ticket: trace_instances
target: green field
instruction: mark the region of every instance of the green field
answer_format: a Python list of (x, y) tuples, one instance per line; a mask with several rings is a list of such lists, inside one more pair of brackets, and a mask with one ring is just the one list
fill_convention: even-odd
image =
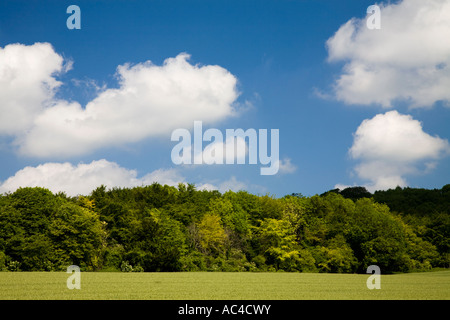
[(81, 272), (81, 289), (68, 289), (66, 283), (69, 275), (62, 272), (0, 272), (0, 299), (113, 299), (132, 299), (207, 300), (222, 299), (226, 300), (259, 299), (271, 300), (312, 299), (444, 299), (450, 299), (450, 271), (440, 271), (436, 272), (381, 275), (381, 289), (368, 290), (366, 283), (369, 275), (346, 274), (290, 273), (222, 273), (218, 272), (178, 273), (107, 273)]

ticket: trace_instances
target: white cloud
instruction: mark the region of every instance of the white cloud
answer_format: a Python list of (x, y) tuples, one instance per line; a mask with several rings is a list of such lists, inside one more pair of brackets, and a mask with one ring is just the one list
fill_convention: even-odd
[(109, 188), (118, 187), (131, 187), (150, 184), (154, 182), (176, 186), (179, 182), (183, 182), (184, 178), (180, 176), (176, 170), (172, 169), (164, 170), (160, 169), (146, 175), (138, 179), (136, 170), (131, 170), (121, 167), (116, 163), (107, 161), (103, 159), (86, 164), (81, 163), (75, 166), (69, 163), (47, 163), (34, 167), (26, 167), (18, 172), (13, 176), (9, 178), (0, 185), (0, 193), (13, 192), (20, 187), (33, 187), (38, 186), (47, 188), (55, 193), (61, 191), (65, 192), (72, 197), (79, 194), (87, 195), (102, 184)]
[[(129, 188), (137, 186), (149, 185), (155, 182), (159, 183), (163, 185), (168, 185), (177, 187), (179, 183), (187, 184), (186, 178), (180, 174), (179, 170), (174, 168), (166, 169), (158, 169), (141, 177), (138, 177), (137, 171), (125, 168), (120, 166), (116, 163), (101, 159), (87, 164), (81, 163), (74, 165), (68, 162), (62, 163), (51, 162), (42, 164), (35, 167), (29, 166), (20, 170), (0, 184), (0, 193), (13, 192), (21, 187), (44, 187), (55, 193), (60, 192), (65, 192), (68, 196), (87, 195), (103, 184), (108, 188), (119, 187)], [(197, 190), (219, 190), (220, 192), (246, 190), (247, 186), (244, 182), (238, 181), (233, 175), (230, 179), (223, 181), (216, 181), (217, 185), (214, 183), (202, 182), (196, 183)]]
[(352, 158), (359, 161), (355, 168), (355, 172), (360, 179), (371, 182), (366, 186), (370, 191), (392, 188), (399, 186), (407, 186), (405, 176), (413, 174), (428, 173), (435, 167), (438, 160), (450, 153), (450, 145), (448, 141), (424, 132), (421, 123), (410, 116), (400, 114), (396, 111), (391, 111), (384, 114), (378, 114), (374, 118), (364, 120), (354, 134), (354, 141), (349, 153)]
[[(213, 180), (199, 182), (195, 184), (196, 190), (205, 190), (210, 191), (217, 190), (222, 193), (232, 190), (231, 191), (237, 192), (241, 190), (247, 190), (248, 186), (245, 182), (239, 181), (235, 176), (231, 176), (228, 180), (221, 181), (217, 179)], [(262, 187), (257, 185), (252, 185), (253, 188), (262, 189)], [(182, 183), (186, 183), (183, 177)]]
[(204, 184), (200, 184), (196, 185), (196, 189), (199, 190), (204, 190), (209, 191), (218, 190), (220, 189), (216, 186), (210, 183), (202, 183)]
[(296, 172), (297, 167), (293, 164), (291, 163), (291, 159), (289, 158), (284, 158), (286, 159), (281, 159), (279, 162), (279, 173), (287, 173), (287, 174)]
[(437, 159), (441, 156), (443, 151), (448, 149), (448, 141), (440, 138), (431, 136), (422, 130), (422, 125), (418, 120), (414, 120), (410, 115), (404, 115), (400, 114), (396, 111), (390, 111), (383, 114), (379, 114), (371, 119), (367, 119), (363, 121), (354, 134), (354, 141), (349, 154), (356, 159), (385, 160), (395, 162), (411, 162), (428, 158)]
[(249, 184), (243, 181), (238, 180), (235, 176), (231, 176), (228, 180), (222, 181), (212, 181), (196, 184), (196, 188), (199, 190), (217, 190), (222, 193), (232, 190), (233, 192), (244, 191), (254, 192), (256, 194), (268, 194), (269, 190), (265, 186), (254, 184)]
[(64, 71), (63, 60), (48, 43), (38, 43), (31, 46), (17, 45), (9, 45), (0, 51), (0, 106), (2, 113), (7, 115), (0, 120), (0, 134), (13, 134), (16, 138), (14, 142), (21, 154), (36, 157), (57, 157), (64, 158), (88, 153), (103, 147), (117, 146), (139, 141), (146, 138), (169, 134), (173, 129), (181, 127), (192, 127), (194, 120), (201, 120), (207, 123), (216, 122), (234, 114), (234, 103), (238, 96), (236, 77), (222, 67), (215, 65), (193, 65), (188, 62), (189, 55), (183, 53), (173, 58), (166, 59), (161, 66), (154, 65), (149, 61), (132, 66), (128, 64), (117, 67), (118, 88), (106, 88), (84, 107), (78, 103), (55, 99), (54, 92), (61, 83), (55, 79), (54, 74)]
[(353, 18), (343, 25), (339, 29), (327, 42), (329, 61), (345, 61), (343, 72), (334, 85), (335, 95), (337, 99), (349, 104), (370, 104), (375, 103), (387, 108), (392, 107), (393, 101), (402, 100), (407, 102), (413, 107), (430, 107), (437, 101), (450, 101), (450, 43), (450, 2), (446, 0), (404, 0), (397, 3), (381, 5), (381, 30), (371, 30), (366, 27), (366, 18), (360, 19)]
[(403, 187), (407, 187), (407, 182), (403, 176), (410, 174), (417, 173), (416, 167), (411, 164), (407, 164), (385, 161), (369, 161), (367, 162), (362, 162), (355, 167), (355, 171), (359, 178), (365, 181), (370, 181), (369, 184), (365, 185), (370, 192), (374, 192), (376, 190), (384, 190), (397, 187), (398, 186)]
[(232, 176), (230, 179), (223, 182), (219, 184), (218, 189), (219, 191), (223, 193), (229, 191), (229, 190), (237, 192), (238, 191), (247, 189), (247, 184), (241, 181), (238, 181), (235, 176)]
[[(220, 182), (216, 184), (208, 182), (203, 183), (199, 183), (195, 185), (197, 190), (203, 190), (210, 191), (217, 190), (222, 193), (224, 193), (231, 190), (232, 191), (237, 192), (242, 190), (246, 190), (248, 189), (248, 185), (244, 182), (237, 180), (236, 176), (232, 176), (230, 179)], [(255, 185), (251, 187), (262, 189), (262, 187), (260, 186)]]
[(55, 90), (62, 84), (54, 78), (54, 75), (66, 71), (70, 66), (70, 64), (63, 65), (63, 59), (60, 55), (56, 54), (50, 44), (46, 43), (38, 43), (31, 46), (27, 46), (20, 44), (12, 44), (0, 49), (0, 134), (13, 135), (19, 134), (28, 129), (32, 124), (36, 116), (42, 112), (44, 108), (50, 104), (53, 98)]
[[(142, 177), (139, 181), (141, 185), (149, 185), (155, 182), (163, 185), (176, 186), (180, 183), (186, 183), (184, 177), (180, 174), (178, 170), (171, 168), (173, 169), (158, 169)], [(134, 185), (129, 185), (132, 186)]]

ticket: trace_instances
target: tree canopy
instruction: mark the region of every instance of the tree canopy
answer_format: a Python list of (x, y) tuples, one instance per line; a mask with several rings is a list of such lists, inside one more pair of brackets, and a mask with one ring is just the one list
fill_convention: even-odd
[(363, 186), (343, 190), (335, 189), (320, 195), (305, 197), (298, 193), (278, 198), (268, 195), (254, 195), (245, 191), (221, 193), (217, 191), (196, 190), (193, 184), (181, 184), (177, 187), (155, 184), (131, 188), (115, 188), (107, 190), (105, 186), (100, 186), (88, 195), (68, 197), (63, 193), (53, 194), (45, 188), (22, 188), (12, 193), (0, 196), (0, 269), (29, 271), (42, 270), (63, 270), (72, 264), (80, 266), (82, 270), (139, 271), (243, 271), (340, 272), (347, 273), (364, 272), (369, 265), (378, 265), (383, 273), (430, 269), (449, 266), (450, 184), (439, 190), (401, 188), (370, 194)]

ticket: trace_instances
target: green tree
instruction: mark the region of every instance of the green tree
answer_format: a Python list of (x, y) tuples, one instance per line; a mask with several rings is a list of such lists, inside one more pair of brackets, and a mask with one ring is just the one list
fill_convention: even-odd
[(7, 260), (19, 262), (22, 271), (47, 270), (61, 270), (72, 264), (78, 264), (85, 269), (93, 269), (99, 267), (101, 263), (100, 258), (105, 234), (103, 226), (95, 213), (72, 202), (66, 196), (54, 195), (48, 190), (43, 188), (20, 188), (13, 193), (2, 198), (0, 209), (0, 250), (5, 253)]
[(54, 217), (49, 225), (48, 233), (54, 248), (54, 259), (57, 259), (57, 264), (62, 268), (72, 264), (77, 265), (86, 270), (94, 270), (102, 267), (102, 258), (106, 243), (106, 235), (105, 224), (100, 222), (99, 215), (85, 207), (81, 207), (72, 203), (69, 202), (60, 204), (56, 210)]
[(288, 221), (269, 218), (263, 220), (258, 228), (257, 227), (255, 238), (258, 242), (259, 249), (266, 259), (266, 263), (274, 265), (276, 269), (281, 269), (287, 271), (302, 271), (313, 270), (315, 269), (314, 265), (315, 261), (310, 252), (299, 247), (296, 241), (296, 236), (294, 230)]
[(356, 271), (358, 265), (358, 261), (356, 259), (350, 246), (346, 241), (342, 234), (335, 237), (327, 241), (326, 246), (317, 246), (313, 251), (313, 255), (315, 258), (318, 267), (321, 272), (344, 273), (350, 273)]
[(207, 213), (198, 224), (198, 240), (201, 247), (204, 253), (209, 254), (216, 256), (219, 254), (224, 253), (225, 247), (225, 243), (227, 239), (226, 233), (222, 225), (220, 215), (213, 213)]
[(124, 255), (124, 259), (130, 262), (133, 267), (141, 267), (146, 271), (179, 271), (181, 267), (180, 259), (185, 249), (185, 236), (182, 230), (182, 224), (172, 219), (166, 212), (155, 208), (153, 209), (146, 209), (138, 214), (138, 218), (133, 220), (130, 226), (131, 236), (130, 240), (124, 247), (126, 251)]
[(356, 187), (349, 187), (344, 189), (339, 192), (342, 196), (348, 199), (355, 201), (362, 198), (371, 198), (372, 194), (364, 187), (358, 186), (354, 186)]
[(393, 216), (390, 212), (388, 206), (375, 203), (372, 199), (364, 198), (356, 202), (355, 212), (353, 213), (349, 232), (348, 233), (348, 240), (360, 264), (359, 271), (364, 272), (369, 265), (375, 264), (379, 266), (383, 272), (404, 271), (408, 259), (406, 237), (405, 231), (399, 219)]

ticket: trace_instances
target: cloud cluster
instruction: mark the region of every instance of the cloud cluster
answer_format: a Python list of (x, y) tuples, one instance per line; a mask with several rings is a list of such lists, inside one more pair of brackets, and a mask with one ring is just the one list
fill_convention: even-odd
[[(368, 19), (374, 18), (371, 13), (363, 19), (352, 18), (340, 27), (337, 31), (326, 43), (329, 62), (344, 62), (342, 71), (335, 81), (333, 94), (335, 98), (347, 104), (366, 105), (378, 105), (384, 108), (393, 108), (404, 102), (411, 108), (430, 108), (439, 101), (449, 105), (450, 97), (450, 2), (446, 0), (403, 0), (394, 3), (380, 4), (380, 29), (370, 29), (367, 25)], [(364, 120), (354, 134), (353, 144), (349, 151), (350, 157), (358, 162), (354, 170), (358, 178), (369, 183), (365, 186), (372, 191), (407, 185), (406, 176), (427, 173), (436, 167), (438, 160), (449, 154), (449, 145), (448, 141), (424, 132), (421, 123), (410, 116), (393, 111), (382, 114), (378, 114), (371, 119)], [(342, 188), (347, 186), (335, 185)]]
[[(32, 45), (10, 44), (0, 50), (0, 135), (11, 138), (20, 155), (47, 158), (67, 158), (84, 155), (101, 148), (119, 146), (170, 133), (177, 128), (190, 128), (196, 119), (208, 124), (219, 121), (235, 114), (236, 100), (239, 96), (236, 77), (222, 67), (215, 65), (193, 65), (189, 63), (189, 54), (182, 53), (175, 57), (166, 59), (162, 65), (155, 65), (150, 61), (134, 65), (126, 64), (117, 67), (116, 77), (118, 82), (118, 88), (101, 87), (96, 97), (83, 106), (77, 102), (56, 98), (56, 93), (61, 84), (57, 77), (71, 69), (72, 62), (64, 60), (49, 43), (36, 43)], [(0, 193), (15, 191), (18, 187), (35, 186), (45, 187), (54, 192), (64, 191), (69, 195), (87, 194), (103, 183), (108, 187), (130, 187), (150, 184), (154, 182), (175, 186), (186, 181), (178, 169), (158, 169), (139, 178), (136, 171), (121, 167), (116, 163), (102, 159), (91, 163), (74, 165), (70, 163), (49, 162), (33, 167), (28, 166), (20, 170), (0, 184)], [(217, 186), (208, 183), (196, 185), (200, 189), (234, 189), (246, 186), (233, 177), (227, 181), (219, 182)], [(224, 148), (225, 144), (215, 143), (206, 150), (205, 158)], [(246, 150), (246, 143), (238, 140), (238, 148)], [(242, 158), (246, 154), (236, 156)]]
[(340, 61), (345, 62), (342, 73), (334, 83), (334, 93), (337, 99), (348, 104), (359, 104), (363, 105), (378, 104), (386, 108), (391, 108), (396, 101), (405, 101), (412, 107), (431, 107), (436, 101), (450, 101), (450, 26), (450, 2), (446, 0), (403, 0), (403, 1), (385, 5), (381, 5), (381, 30), (372, 30), (366, 27), (366, 19), (359, 19), (353, 18), (340, 27), (338, 31), (326, 42), (329, 62)]
[(350, 156), (360, 162), (355, 168), (356, 175), (363, 180), (369, 181), (368, 189), (372, 191), (392, 188), (398, 186), (403, 187), (407, 185), (405, 175), (423, 173), (435, 167), (436, 161), (450, 153), (450, 145), (448, 141), (439, 137), (430, 135), (424, 131), (420, 122), (407, 115), (400, 114), (396, 111), (391, 111), (384, 114), (379, 114), (372, 118), (364, 120), (355, 132), (353, 144), (349, 151)]
[(132, 66), (128, 64), (117, 67), (117, 76), (119, 87), (106, 89), (84, 107), (77, 103), (54, 98), (55, 89), (61, 84), (55, 77), (58, 73), (66, 71), (62, 57), (55, 52), (49, 43), (38, 43), (29, 46), (21, 45), (9, 45), (0, 50), (0, 106), (2, 113), (7, 115), (0, 120), (0, 134), (8, 134), (15, 137), (15, 143), (20, 153), (27, 156), (64, 158), (86, 154), (100, 148), (121, 145), (168, 133), (178, 127), (191, 127), (194, 120), (200, 120), (210, 123), (221, 120), (232, 115), (234, 111), (233, 105), (238, 96), (236, 77), (222, 67), (216, 65), (194, 66), (188, 62), (189, 55), (183, 53), (173, 58), (166, 59), (161, 66), (155, 65), (149, 61)]

